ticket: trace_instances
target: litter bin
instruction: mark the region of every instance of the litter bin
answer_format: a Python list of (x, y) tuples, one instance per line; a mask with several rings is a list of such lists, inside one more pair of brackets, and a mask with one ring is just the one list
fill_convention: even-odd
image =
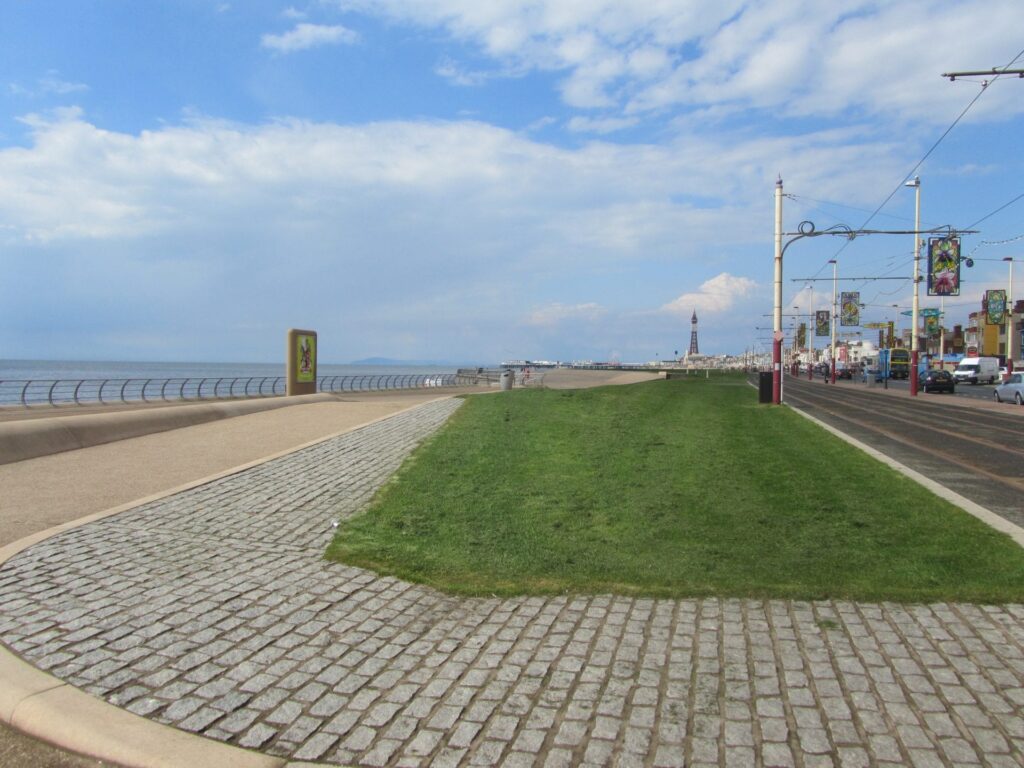
[(514, 372), (510, 370), (504, 370), (500, 376), (500, 387), (501, 391), (507, 391), (513, 389), (514, 379)]
[(771, 371), (761, 371), (759, 374), (759, 403), (764, 404), (768, 404), (772, 403), (773, 389), (773, 375)]

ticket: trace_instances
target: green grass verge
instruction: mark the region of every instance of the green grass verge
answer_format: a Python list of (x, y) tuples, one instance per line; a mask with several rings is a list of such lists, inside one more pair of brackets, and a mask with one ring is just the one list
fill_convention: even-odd
[(1006, 537), (790, 411), (756, 404), (756, 391), (735, 376), (572, 391), (528, 390), (469, 398), (444, 429), (420, 447), (362, 515), (341, 523), (327, 557), (459, 594), (613, 593), (675, 597), (707, 595), (874, 600), (1012, 602), (1024, 598), (1024, 551)]

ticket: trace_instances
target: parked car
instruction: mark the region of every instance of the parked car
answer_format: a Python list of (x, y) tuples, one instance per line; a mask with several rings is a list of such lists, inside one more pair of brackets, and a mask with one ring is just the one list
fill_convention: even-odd
[(925, 393), (936, 392), (944, 392), (955, 393), (955, 388), (956, 382), (953, 376), (949, 371), (943, 370), (929, 370), (924, 373), (920, 380), (920, 386)]
[(850, 366), (846, 366), (838, 368), (836, 373), (837, 379), (844, 379), (849, 380), (853, 378), (853, 370)]
[(1024, 374), (1016, 372), (1009, 376), (1008, 380), (994, 388), (994, 397), (997, 402), (1006, 402), (1013, 401), (1020, 405), (1024, 405)]

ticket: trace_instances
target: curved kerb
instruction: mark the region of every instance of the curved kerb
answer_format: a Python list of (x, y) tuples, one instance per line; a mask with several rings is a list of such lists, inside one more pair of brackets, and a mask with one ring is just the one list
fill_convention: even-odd
[[(325, 764), (277, 757), (223, 743), (153, 721), (110, 704), (34, 667), (0, 645), (0, 720), (22, 732), (67, 750), (132, 768), (196, 768), (201, 765), (222, 768), (295, 768)], [(56, 535), (183, 492), (238, 473), (283, 456), (305, 449), (390, 418), (396, 414), (388, 414), (332, 434), (158, 493), (36, 533), (0, 548), (0, 565), (26, 549)], [(432, 403), (452, 397), (448, 394), (427, 402)]]

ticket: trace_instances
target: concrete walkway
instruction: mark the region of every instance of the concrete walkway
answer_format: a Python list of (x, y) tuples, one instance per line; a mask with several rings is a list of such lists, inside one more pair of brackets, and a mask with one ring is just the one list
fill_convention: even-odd
[(1024, 765), (1024, 607), (955, 605), (910, 606), (739, 600), (646, 600), (608, 596), (465, 600), (321, 560), (334, 518), (354, 513), (418, 442), (442, 424), (460, 403), (450, 399), (431, 402), (324, 442), (54, 536), (18, 553), (0, 569), (0, 639), (33, 666), (4, 658), (0, 715), (25, 729), (130, 765), (280, 765), (298, 761), (369, 765), (999, 765)]

